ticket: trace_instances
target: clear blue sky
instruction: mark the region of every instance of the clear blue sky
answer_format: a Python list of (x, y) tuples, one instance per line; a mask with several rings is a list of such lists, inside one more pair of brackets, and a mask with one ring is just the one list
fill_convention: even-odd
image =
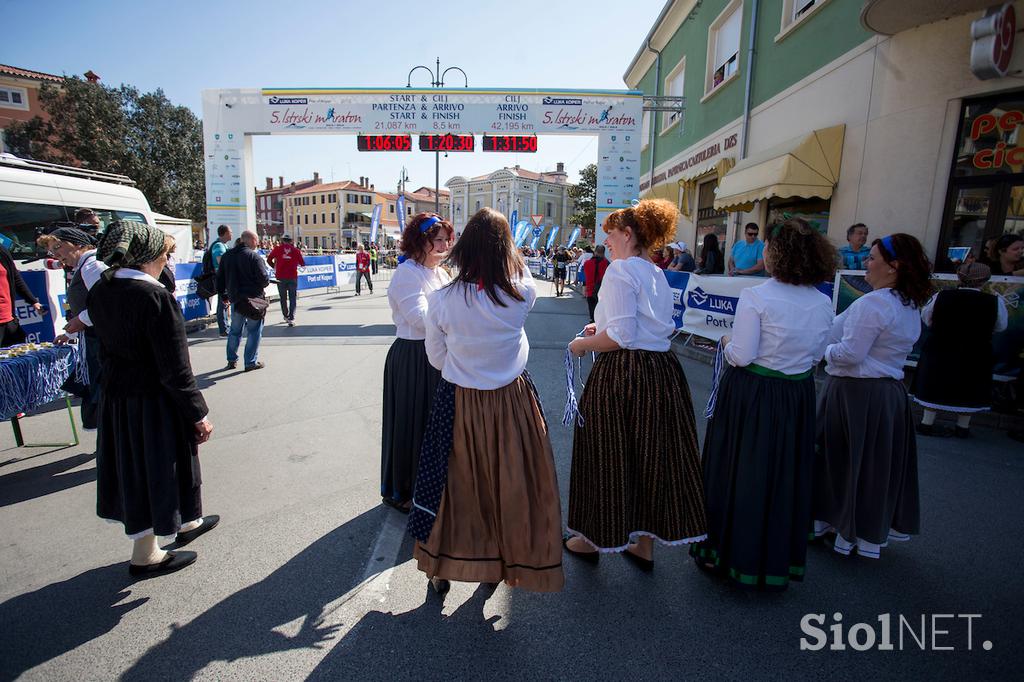
[[(225, 0), (161, 2), (142, 0), (65, 1), (0, 0), (0, 17), (4, 27), (0, 50), (0, 63), (57, 74), (81, 74), (91, 68), (107, 85), (131, 84), (146, 92), (161, 87), (174, 103), (186, 105), (201, 116), (201, 90), (212, 88), (256, 87), (405, 86), (408, 71), (418, 64), (462, 67), (473, 87), (562, 88), (625, 88), (622, 76), (663, 6), (664, 0), (566, 2), (562, 0), (391, 2), (350, 1), (314, 3)], [(416, 150), (404, 154), (356, 152), (352, 136), (270, 136), (254, 138), (256, 185), (267, 176), (297, 180), (311, 177), (317, 170), (326, 181), (368, 176), (378, 189), (394, 189), (402, 165), (408, 169), (411, 187), (434, 184), (434, 155)], [(596, 159), (596, 137), (541, 137), (537, 154), (456, 153), (441, 159), (441, 184), (454, 175), (479, 175), (516, 162), (530, 170), (553, 170), (557, 161), (565, 161), (572, 181), (578, 178), (578, 170)], [(429, 85), (429, 76), (422, 69), (414, 75), (413, 85)], [(451, 71), (445, 85), (462, 86), (461, 76)]]

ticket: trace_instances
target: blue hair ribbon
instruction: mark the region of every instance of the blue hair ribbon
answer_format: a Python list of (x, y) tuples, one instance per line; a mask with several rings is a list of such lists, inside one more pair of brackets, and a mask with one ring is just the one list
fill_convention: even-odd
[(441, 217), (433, 216), (426, 219), (420, 224), (419, 229), (420, 233), (424, 233), (427, 231), (435, 224), (441, 221)]
[(893, 244), (891, 235), (886, 237), (882, 238), (880, 242), (881, 246), (888, 252), (892, 259), (896, 259), (897, 257), (896, 251)]

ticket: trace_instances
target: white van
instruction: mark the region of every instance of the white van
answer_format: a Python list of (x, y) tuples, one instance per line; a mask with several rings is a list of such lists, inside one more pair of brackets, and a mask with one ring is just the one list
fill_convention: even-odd
[[(159, 227), (176, 239), (175, 261), (190, 263), (193, 259), (191, 226), (188, 220), (170, 218), (154, 213), (142, 192), (134, 187), (135, 183), (126, 176), (23, 159), (9, 154), (0, 154), (0, 233), (11, 242), (8, 248), (17, 260), (43, 256), (35, 242), (38, 229), (63, 225), (73, 225), (75, 212), (80, 208), (91, 208), (99, 215), (102, 231), (111, 222), (121, 219), (137, 220)], [(43, 265), (32, 263), (29, 267)]]

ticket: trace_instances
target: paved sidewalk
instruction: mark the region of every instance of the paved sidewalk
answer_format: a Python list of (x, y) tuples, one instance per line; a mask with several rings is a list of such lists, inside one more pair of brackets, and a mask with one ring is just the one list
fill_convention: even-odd
[[(192, 361), (210, 406), (215, 433), (202, 450), (205, 511), (223, 515), (222, 525), (189, 547), (201, 555), (196, 565), (171, 576), (135, 583), (127, 575), (128, 544), (121, 529), (95, 518), (94, 434), (86, 434), (81, 447), (52, 451), (15, 448), (9, 427), (0, 431), (0, 679), (42, 680), (469, 679), (864, 678), (994, 679), (1013, 675), (1024, 630), (1019, 615), (1024, 604), (1021, 491), (1024, 486), (1024, 452), (1001, 432), (981, 428), (971, 441), (919, 438), (923, 535), (884, 551), (881, 561), (841, 557), (822, 545), (810, 548), (807, 580), (778, 595), (743, 591), (698, 572), (682, 550), (658, 549), (654, 574), (641, 574), (620, 557), (605, 557), (596, 568), (566, 556), (566, 588), (549, 596), (458, 583), (444, 601), (429, 592), (411, 560), (411, 546), (403, 533), (404, 517), (378, 504), (382, 368), (394, 331), (382, 286), (373, 297), (347, 293), (301, 297), (295, 329), (281, 325), (280, 311), (272, 306), (260, 356), (268, 367), (258, 372), (225, 371), (224, 343), (214, 329), (192, 335)], [(555, 299), (541, 281), (541, 298), (527, 323), (532, 347), (529, 366), (548, 414), (564, 507), (567, 501), (572, 432), (558, 423), (564, 403), (563, 346), (586, 321), (586, 303), (577, 295)], [(800, 651), (802, 617), (822, 613), (826, 629), (838, 611), (846, 628), (862, 621), (880, 631), (879, 615), (892, 614), (894, 651)], [(66, 414), (54, 411), (25, 420), (26, 437), (59, 438), (67, 429)], [(698, 414), (702, 412), (710, 382), (710, 367), (684, 359)], [(926, 646), (952, 646), (952, 651), (920, 651), (899, 616), (920, 633), (922, 616), (927, 626)], [(966, 620), (941, 614), (974, 614), (969, 652)]]

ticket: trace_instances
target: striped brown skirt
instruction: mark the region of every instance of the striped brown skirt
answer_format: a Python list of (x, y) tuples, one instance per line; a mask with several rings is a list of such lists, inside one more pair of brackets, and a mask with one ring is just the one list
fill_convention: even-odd
[(669, 351), (621, 350), (600, 354), (588, 379), (579, 406), (585, 425), (575, 427), (568, 518), (569, 530), (603, 552), (620, 552), (641, 536), (649, 536), (665, 545), (679, 545), (704, 539), (706, 532), (705, 509), (693, 406), (686, 377), (675, 355)]
[(447, 482), (427, 542), (417, 542), (413, 552), (419, 569), (431, 576), (455, 581), (496, 583), (505, 580), (529, 591), (554, 592), (563, 587), (560, 501), (551, 445), (541, 407), (528, 378), (521, 376), (507, 386), (492, 391), (455, 387), (451, 453), (448, 459)]

